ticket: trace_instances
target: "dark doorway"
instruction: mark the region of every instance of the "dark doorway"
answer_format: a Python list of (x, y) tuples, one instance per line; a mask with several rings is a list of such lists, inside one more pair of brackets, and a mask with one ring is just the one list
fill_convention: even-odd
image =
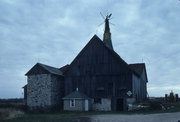
[(108, 96), (112, 97), (113, 95), (113, 83), (108, 83)]
[(123, 111), (123, 99), (117, 99), (116, 102), (116, 110), (119, 111)]

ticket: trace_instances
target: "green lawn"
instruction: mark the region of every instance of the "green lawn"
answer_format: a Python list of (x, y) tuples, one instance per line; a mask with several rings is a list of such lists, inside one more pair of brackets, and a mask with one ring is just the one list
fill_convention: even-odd
[[(90, 122), (89, 118), (87, 116), (91, 115), (108, 114), (142, 114), (146, 114), (163, 113), (176, 112), (180, 112), (180, 102), (178, 103), (173, 103), (169, 104), (170, 108), (171, 106), (175, 106), (173, 108), (166, 110), (145, 110), (141, 111), (127, 112), (65, 112), (47, 113), (42, 113), (44, 114), (36, 113), (24, 113), (18, 112), (20, 113), (20, 117), (14, 117), (16, 118), (2, 120), (1, 112), (0, 115), (0, 122)], [(10, 108), (9, 113), (17, 113), (15, 112), (17, 111), (13, 112), (15, 110), (11, 110)]]
[(88, 122), (89, 120), (89, 118), (85, 116), (90, 115), (105, 114), (110, 113), (112, 112), (59, 112), (57, 113), (46, 113), (42, 114), (38, 113), (27, 113), (23, 115), (20, 117), (15, 118), (11, 119), (0, 120), (0, 121), (5, 122), (84, 122), (84, 121)]
[(4, 120), (1, 122), (72, 122), (72, 120), (76, 120), (77, 117), (73, 115), (69, 115), (57, 114), (27, 114), (21, 117), (12, 119)]

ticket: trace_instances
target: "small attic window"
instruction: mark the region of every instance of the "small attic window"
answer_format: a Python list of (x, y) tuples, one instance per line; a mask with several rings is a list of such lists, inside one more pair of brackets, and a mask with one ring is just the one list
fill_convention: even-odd
[(97, 103), (101, 104), (102, 102), (101, 98), (94, 98), (94, 103), (96, 104)]
[(70, 102), (70, 107), (75, 107), (75, 99), (71, 99)]

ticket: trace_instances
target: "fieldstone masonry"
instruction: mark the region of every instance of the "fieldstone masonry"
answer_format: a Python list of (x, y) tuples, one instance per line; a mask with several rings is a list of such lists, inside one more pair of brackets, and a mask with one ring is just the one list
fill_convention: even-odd
[(92, 110), (99, 111), (111, 111), (111, 99), (106, 98), (102, 98), (101, 101), (101, 103), (93, 103), (93, 102), (92, 100), (93, 105), (92, 103)]
[(30, 110), (38, 108), (50, 108), (56, 105), (60, 104), (60, 98), (62, 94), (62, 93), (59, 92), (62, 91), (58, 89), (60, 89), (60, 85), (64, 85), (60, 82), (62, 81), (58, 81), (58, 76), (54, 76), (50, 74), (41, 74), (37, 75), (34, 75), (28, 76), (27, 93), (27, 106), (28, 106)]

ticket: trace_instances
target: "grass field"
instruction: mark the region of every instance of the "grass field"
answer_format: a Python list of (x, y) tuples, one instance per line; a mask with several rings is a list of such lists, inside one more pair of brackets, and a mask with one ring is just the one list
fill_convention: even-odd
[(178, 103), (172, 103), (169, 105), (171, 108), (167, 110), (145, 110), (141, 111), (125, 112), (65, 112), (47, 113), (26, 113), (22, 111), (15, 109), (0, 109), (0, 122), (90, 122), (90, 119), (87, 117), (91, 115), (110, 114), (114, 114), (112, 115), (119, 114), (147, 114), (162, 113), (179, 112), (180, 110), (180, 102)]
[(14, 118), (7, 118), (3, 117), (6, 119), (0, 119), (0, 122), (2, 121), (3, 122), (84, 122), (84, 121), (88, 122), (89, 120), (89, 118), (84, 116), (90, 115), (99, 114), (101, 113), (99, 112), (100, 113), (90, 112), (60, 112), (56, 113), (42, 113), (44, 114), (36, 113), (28, 113), (21, 115), (18, 117), (18, 116)]

